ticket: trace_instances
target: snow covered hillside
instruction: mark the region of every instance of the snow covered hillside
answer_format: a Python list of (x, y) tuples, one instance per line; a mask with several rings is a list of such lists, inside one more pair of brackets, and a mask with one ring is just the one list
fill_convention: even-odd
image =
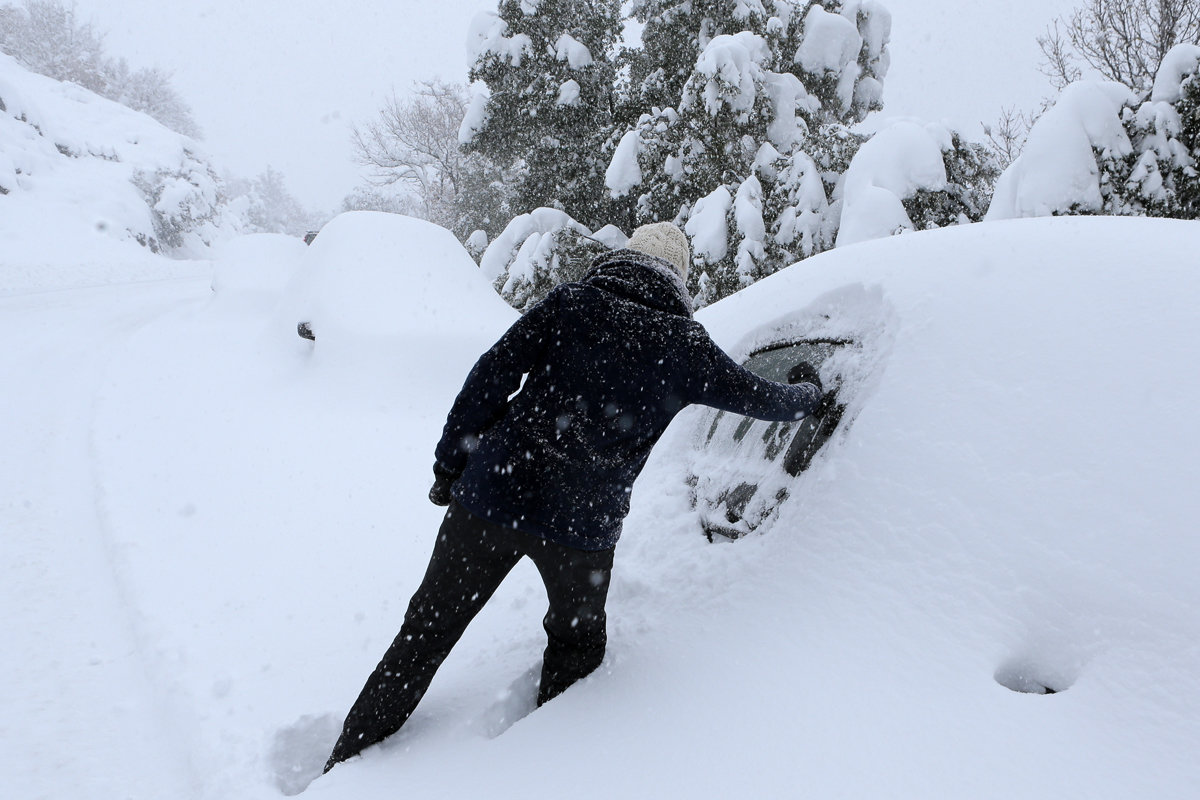
[[(803, 261), (704, 310), (699, 318), (728, 350), (744, 354), (774, 326), (829, 315), (874, 344), (875, 367), (849, 405), (848, 424), (798, 479), (771, 530), (724, 546), (706, 542), (684, 483), (702, 410), (687, 410), (674, 422), (636, 486), (609, 596), (610, 648), (603, 668), (558, 699), (524, 718), (543, 643), (544, 592), (532, 565), (519, 565), (452, 654), (408, 726), (389, 741), (310, 784), (306, 797), (740, 797), (1191, 797), (1200, 781), (1200, 583), (1193, 478), (1200, 449), (1197, 225), (1159, 220), (1084, 217), (993, 222), (866, 242)], [(0, 364), (5, 462), (0, 469), (0, 600), (6, 609), (0, 667), (0, 782), (7, 797), (271, 798), (300, 791), (319, 770), (347, 708), (395, 632), (424, 567), (441, 512), (426, 501), (432, 453), (446, 411), (472, 361), (514, 318), (446, 231), (414, 221), (363, 213), (336, 218), (307, 250), (277, 236), (235, 242), (216, 263), (215, 293), (206, 278), (0, 297)], [(295, 336), (296, 317), (312, 315), (316, 343)]]
[(170, 263), (150, 257), (150, 251), (187, 249), (208, 244), (222, 220), (215, 173), (196, 141), (167, 129), (153, 119), (79, 87), (27, 71), (12, 57), (0, 52), (0, 292), (7, 293), (23, 287), (45, 286), (51, 273), (60, 285), (103, 282), (118, 263), (126, 276), (131, 262), (141, 262), (144, 274), (161, 276)]

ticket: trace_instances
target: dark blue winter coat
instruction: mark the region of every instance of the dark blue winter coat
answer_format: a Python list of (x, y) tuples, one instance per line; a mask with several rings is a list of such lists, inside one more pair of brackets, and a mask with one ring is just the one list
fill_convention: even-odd
[(452, 408), (436, 451), (435, 473), (457, 479), (451, 493), (472, 514), (575, 548), (594, 551), (615, 546), (629, 506), (631, 489), (652, 448), (675, 415), (690, 403), (702, 404), (767, 420), (793, 420), (815, 410), (821, 391), (811, 384), (784, 385), (759, 378), (731, 360), (692, 317), (691, 304), (681, 280), (665, 261), (629, 249), (601, 255), (581, 282), (560, 285), (522, 317), (476, 362)]

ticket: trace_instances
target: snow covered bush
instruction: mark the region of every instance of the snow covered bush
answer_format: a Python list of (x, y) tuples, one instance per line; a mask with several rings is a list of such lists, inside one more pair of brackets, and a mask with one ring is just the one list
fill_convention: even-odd
[(839, 217), (838, 183), (863, 138), (848, 127), (882, 105), (882, 82), (889, 65), (890, 14), (877, 2), (827, 0), (801, 8), (781, 0), (639, 0), (631, 9), (644, 26), (641, 50), (629, 55), (631, 82), (629, 107), (642, 109), (633, 127), (622, 135), (606, 174), (606, 187), (614, 197), (633, 199), (634, 215), (630, 225), (667, 220), (683, 225), (694, 245), (691, 286), (699, 306), (711, 303), (801, 258), (831, 248)]
[(185, 246), (191, 234), (197, 234), (204, 245), (212, 244), (211, 229), (218, 224), (223, 205), (219, 179), (210, 165), (196, 157), (192, 151), (184, 148), (182, 163), (176, 167), (134, 171), (131, 181), (142, 193), (151, 212), (154, 235), (147, 240), (142, 233), (134, 234), (139, 242), (157, 253), (160, 249), (176, 250)]
[(1054, 106), (1032, 127), (1024, 152), (1000, 177), (987, 217), (991, 219), (1066, 214), (1102, 214), (1200, 219), (1200, 172), (1196, 171), (1200, 152), (1200, 45), (1180, 44), (1167, 53), (1149, 95), (1138, 96), (1129, 88), (1117, 83), (1078, 82), (1066, 88)]
[(879, 131), (858, 150), (846, 173), (838, 241), (839, 246), (910, 230), (921, 230), (979, 221), (986, 212), (993, 184), (999, 171), (994, 158), (984, 146), (966, 141), (957, 133), (940, 124), (898, 120)]
[(1099, 213), (1103, 203), (1096, 154), (1126, 155), (1131, 152), (1131, 145), (1121, 123), (1121, 108), (1135, 102), (1135, 96), (1128, 88), (1115, 83), (1080, 82), (1066, 87), (1055, 104), (1034, 124), (1022, 153), (999, 178), (987, 218), (993, 219), (1078, 213)]
[(480, 269), (509, 304), (523, 312), (546, 296), (552, 288), (560, 283), (582, 279), (594, 257), (605, 251), (623, 246), (628, 238), (614, 226), (606, 226), (594, 234), (586, 227), (558, 209), (541, 208), (514, 218), (497, 238), (487, 246), (480, 260)]

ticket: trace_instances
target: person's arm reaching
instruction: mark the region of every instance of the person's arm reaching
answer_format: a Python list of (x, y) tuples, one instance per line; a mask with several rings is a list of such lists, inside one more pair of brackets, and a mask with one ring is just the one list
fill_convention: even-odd
[(694, 402), (743, 415), (771, 421), (792, 421), (811, 414), (819, 407), (822, 395), (819, 379), (810, 365), (798, 375), (789, 375), (789, 380), (798, 379), (798, 383), (788, 384), (779, 383), (759, 377), (737, 364), (705, 334), (700, 341), (694, 388)]

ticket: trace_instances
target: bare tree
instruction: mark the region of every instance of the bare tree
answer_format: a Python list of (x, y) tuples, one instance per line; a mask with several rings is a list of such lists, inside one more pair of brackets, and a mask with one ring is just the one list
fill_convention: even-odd
[(1024, 112), (1013, 106), (1001, 108), (1000, 118), (993, 124), (981, 123), (990, 149), (1000, 163), (1001, 169), (1007, 168), (1020, 154), (1037, 115)]
[(414, 195), (419, 204), (420, 216), (451, 229), (457, 221), (456, 203), (467, 158), (459, 149), (458, 130), (466, 110), (467, 94), (461, 85), (431, 79), (417, 85), (412, 97), (402, 100), (393, 95), (373, 122), (353, 129), (352, 140), (358, 162), (371, 170), (369, 180), (377, 186), (399, 186)]
[(1200, 43), (1200, 0), (1085, 0), (1085, 4), (1066, 17), (1056, 20), (1038, 40), (1045, 59), (1041, 68), (1057, 89), (1083, 76), (1080, 63), (1105, 77), (1140, 91), (1149, 91), (1164, 56), (1171, 47), (1182, 42)]
[(1076, 60), (1069, 40), (1065, 38), (1061, 29), (1061, 20), (1055, 20), (1047, 29), (1046, 34), (1036, 39), (1045, 59), (1039, 66), (1040, 71), (1047, 76), (1055, 89), (1060, 90), (1082, 77), (1082, 72), (1076, 64)]

